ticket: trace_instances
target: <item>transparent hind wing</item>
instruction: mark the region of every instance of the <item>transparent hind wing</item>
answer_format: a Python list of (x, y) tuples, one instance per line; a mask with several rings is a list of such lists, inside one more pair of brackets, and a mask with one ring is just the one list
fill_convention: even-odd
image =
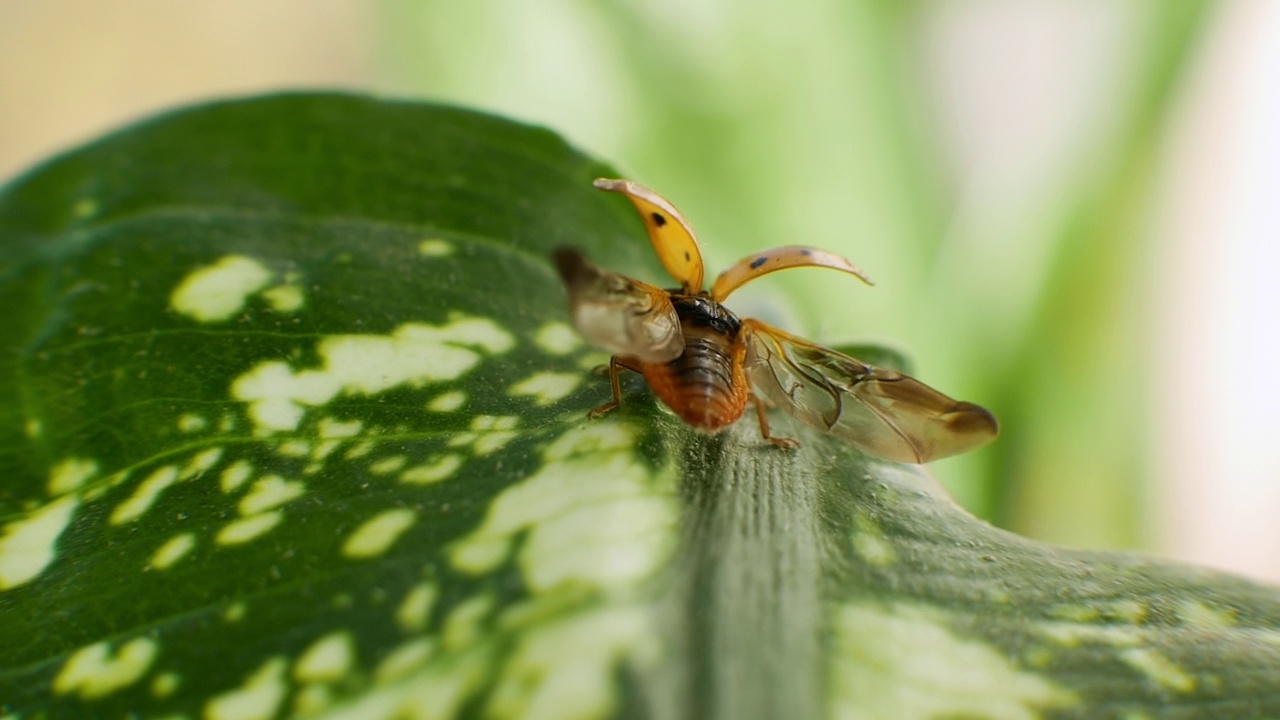
[(554, 259), (569, 296), (571, 312), (575, 327), (588, 342), (616, 356), (638, 359), (647, 363), (668, 362), (683, 353), (684, 344), (679, 318), (665, 291), (627, 277), (606, 271), (589, 262), (582, 254), (572, 248), (561, 248), (555, 252)]
[(747, 319), (742, 330), (747, 344), (746, 373), (753, 391), (767, 403), (780, 408), (815, 428), (837, 435), (870, 454), (899, 462), (922, 463), (975, 449), (995, 439), (999, 426), (990, 412), (974, 404), (954, 400), (907, 375), (877, 367), (795, 337), (763, 323)]

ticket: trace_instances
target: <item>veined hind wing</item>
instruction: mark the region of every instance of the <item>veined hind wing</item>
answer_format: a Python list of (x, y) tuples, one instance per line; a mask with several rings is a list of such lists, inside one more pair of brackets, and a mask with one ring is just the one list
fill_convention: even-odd
[(587, 341), (613, 355), (635, 358), (647, 363), (668, 362), (683, 353), (684, 344), (679, 318), (665, 291), (636, 280), (603, 270), (591, 263), (578, 251), (570, 248), (559, 248), (554, 255), (554, 260), (568, 292), (574, 325)]
[(851, 357), (795, 337), (756, 320), (747, 319), (742, 328), (747, 344), (746, 373), (755, 394), (812, 426), (845, 439), (868, 453), (899, 462), (921, 463), (968, 451), (992, 441), (998, 433), (998, 423), (989, 411), (971, 403), (954, 400), (907, 375), (870, 365)]

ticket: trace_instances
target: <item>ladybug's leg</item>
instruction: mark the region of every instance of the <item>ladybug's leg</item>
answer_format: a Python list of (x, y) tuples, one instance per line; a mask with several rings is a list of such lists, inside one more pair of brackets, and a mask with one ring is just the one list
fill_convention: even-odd
[(620, 406), (621, 400), (621, 393), (619, 377), (621, 369), (627, 369), (639, 372), (637, 368), (630, 365), (616, 356), (611, 356), (608, 368), (612, 394), (612, 400), (588, 412), (588, 419), (594, 419)]
[(800, 442), (794, 439), (778, 437), (771, 434), (764, 402), (753, 394), (751, 398), (756, 410), (756, 413), (762, 435), (765, 440), (776, 446), (789, 449), (794, 449), (800, 446)]

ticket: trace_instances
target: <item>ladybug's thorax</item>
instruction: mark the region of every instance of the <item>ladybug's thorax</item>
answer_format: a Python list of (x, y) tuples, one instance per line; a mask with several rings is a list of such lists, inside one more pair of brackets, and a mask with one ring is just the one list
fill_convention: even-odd
[(694, 295), (672, 290), (670, 299), (679, 318), (684, 339), (684, 352), (674, 360), (664, 363), (642, 364), (642, 371), (647, 383), (660, 399), (687, 423), (700, 430), (717, 431), (741, 416), (748, 397), (743, 365), (745, 346), (740, 339), (741, 322), (739, 318), (704, 292)]

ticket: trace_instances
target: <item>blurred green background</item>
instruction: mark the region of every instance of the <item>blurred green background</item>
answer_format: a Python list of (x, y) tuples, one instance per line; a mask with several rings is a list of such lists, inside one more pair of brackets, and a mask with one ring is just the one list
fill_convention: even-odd
[(797, 242), (835, 250), (853, 259), (878, 282), (871, 290), (839, 274), (807, 271), (772, 276), (736, 296), (731, 306), (827, 344), (877, 340), (908, 352), (918, 377), (949, 394), (990, 407), (1003, 422), (1002, 438), (986, 450), (933, 465), (938, 477), (972, 512), (1019, 533), (1073, 546), (1147, 549), (1280, 580), (1280, 384), (1269, 360), (1279, 355), (1280, 169), (1280, 4), (1265, 0), (997, 0), (632, 3), (573, 0), (298, 0), (173, 3), (160, 0), (3, 0), (0, 14), (0, 178), (9, 178), (46, 156), (161, 108), (219, 97), (297, 87), (326, 87), (459, 103), (547, 126), (673, 200), (697, 227), (712, 274), (748, 251)]

